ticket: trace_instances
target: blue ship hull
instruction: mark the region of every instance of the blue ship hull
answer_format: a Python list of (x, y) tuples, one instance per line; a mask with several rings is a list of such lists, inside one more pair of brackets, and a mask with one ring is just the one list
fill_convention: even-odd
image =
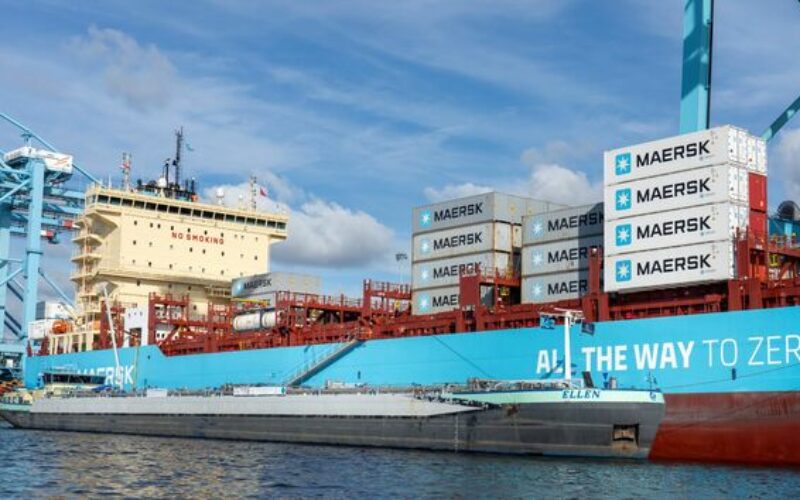
[[(800, 389), (800, 307), (784, 308), (597, 323), (594, 335), (573, 332), (573, 374), (590, 371), (596, 384), (601, 385), (611, 377), (617, 377), (619, 387), (660, 388), (665, 394), (788, 391)], [(463, 382), (468, 378), (517, 379), (561, 378), (563, 327), (553, 329), (531, 328), (367, 341), (359, 345), (305, 381), (305, 385), (320, 386), (329, 381), (378, 385), (400, 385)], [(216, 387), (226, 384), (285, 384), (293, 373), (321, 358), (335, 346), (331, 344), (166, 357), (154, 346), (119, 349), (120, 367), (115, 376), (127, 387), (197, 388)], [(107, 350), (28, 358), (25, 373), (26, 386), (36, 386), (39, 374), (48, 369), (63, 368), (93, 373), (107, 373), (111, 382), (115, 371), (113, 351)]]

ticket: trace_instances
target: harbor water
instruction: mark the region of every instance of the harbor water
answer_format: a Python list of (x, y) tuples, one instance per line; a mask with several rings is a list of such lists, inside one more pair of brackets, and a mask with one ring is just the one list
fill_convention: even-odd
[(103, 496), (193, 498), (248, 497), (405, 498), (536, 498), (547, 497), (570, 498), (737, 498), (794, 497), (800, 489), (800, 469), (747, 467), (700, 464), (534, 458), (265, 443), (177, 439), (16, 430), (0, 423), (0, 498), (81, 497)]

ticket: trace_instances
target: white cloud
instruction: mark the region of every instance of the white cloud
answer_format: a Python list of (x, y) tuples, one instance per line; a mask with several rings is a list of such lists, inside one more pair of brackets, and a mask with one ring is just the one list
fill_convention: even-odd
[(529, 174), (525, 177), (498, 180), (495, 182), (480, 184), (471, 183), (449, 184), (441, 188), (425, 187), (424, 193), (429, 202), (437, 202), (496, 191), (569, 205), (595, 203), (602, 200), (602, 181), (592, 182), (585, 172), (560, 165), (554, 159), (575, 154), (574, 150), (567, 147), (566, 143), (557, 141), (549, 144), (542, 149), (530, 148), (522, 153), (521, 159), (524, 164), (530, 167)]
[(291, 211), (288, 229), (289, 235), (287, 241), (275, 246), (273, 255), (277, 263), (300, 264), (322, 267), (365, 267), (370, 264), (382, 263), (394, 248), (394, 233), (366, 212), (352, 210), (331, 202), (315, 199), (301, 205), (298, 210)]
[(592, 183), (584, 172), (555, 164), (540, 164), (533, 168), (528, 181), (529, 193), (531, 197), (569, 205), (577, 205), (599, 202), (602, 198), (602, 183)]
[(485, 193), (495, 190), (488, 186), (483, 186), (470, 183), (464, 183), (456, 185), (447, 185), (442, 188), (425, 187), (424, 194), (428, 201), (434, 203), (459, 198), (471, 196)]
[(112, 29), (103, 29), (91, 26), (86, 37), (75, 37), (69, 46), (88, 66), (104, 65), (105, 86), (110, 95), (121, 98), (129, 105), (140, 110), (145, 110), (168, 104), (175, 82), (175, 69), (167, 57), (154, 45), (142, 46), (134, 39), (120, 31)]
[[(353, 210), (335, 203), (316, 198), (312, 198), (300, 204), (298, 208), (291, 208), (287, 200), (297, 197), (297, 189), (285, 180), (274, 177), (283, 184), (271, 184), (269, 198), (256, 195), (256, 206), (258, 210), (289, 214), (288, 239), (274, 246), (272, 256), (276, 264), (301, 265), (329, 268), (377, 266), (382, 269), (394, 270), (391, 259), (396, 248), (394, 232), (366, 212)], [(203, 189), (204, 201), (215, 202), (218, 188), (224, 192), (223, 202), (227, 206), (250, 207), (251, 194), (249, 182), (232, 185), (219, 185)], [(275, 193), (275, 186), (280, 186)]]

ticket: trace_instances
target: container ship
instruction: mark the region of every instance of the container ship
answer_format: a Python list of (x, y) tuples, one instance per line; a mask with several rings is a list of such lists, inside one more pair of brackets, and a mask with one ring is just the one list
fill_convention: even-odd
[[(666, 413), (650, 450), (650, 458), (781, 464), (800, 464), (800, 332), (800, 280), (797, 275), (800, 252), (795, 238), (800, 209), (785, 201), (774, 216), (767, 215), (767, 155), (764, 141), (736, 127), (725, 126), (605, 152), (603, 202), (574, 207), (493, 192), (412, 209), (412, 284), (364, 281), (361, 298), (325, 295), (318, 277), (271, 271), (269, 267), (270, 247), (289, 237), (289, 216), (255, 209), (256, 183), (249, 204), (232, 207), (198, 200), (194, 186), (170, 181), (169, 167), (156, 182), (92, 186), (86, 191), (84, 212), (76, 222), (74, 263), (75, 309), (42, 303), (40, 318), (29, 327), (31, 341), (23, 378), (28, 389), (43, 385), (43, 375), (58, 369), (104, 377), (110, 385), (128, 390), (200, 390), (231, 385), (324, 389), (339, 387), (409, 387), (464, 383), (468, 379), (549, 380), (577, 377), (585, 388), (661, 390), (666, 398)], [(571, 349), (564, 349), (560, 330), (565, 310), (581, 320)]]

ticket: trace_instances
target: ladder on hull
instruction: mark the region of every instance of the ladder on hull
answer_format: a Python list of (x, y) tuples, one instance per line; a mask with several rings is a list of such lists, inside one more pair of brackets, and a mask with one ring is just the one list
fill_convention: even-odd
[(291, 375), (284, 381), (284, 385), (289, 387), (298, 386), (330, 365), (351, 351), (363, 342), (355, 338), (340, 344), (336, 344), (329, 350), (311, 360), (305, 362)]

